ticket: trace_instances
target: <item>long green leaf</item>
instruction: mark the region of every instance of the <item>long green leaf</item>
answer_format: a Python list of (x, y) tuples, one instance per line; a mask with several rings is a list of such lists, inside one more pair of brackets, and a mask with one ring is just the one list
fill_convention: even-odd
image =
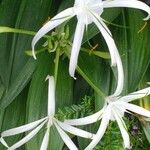
[[(1, 40), (0, 49), (0, 75), (2, 79), (2, 81), (6, 89), (8, 86), (8, 67), (10, 51), (12, 42), (12, 34), (0, 34), (0, 42)], [(18, 13), (18, 12), (20, 5), (21, 1), (15, 0), (4, 0), (1, 2), (0, 9), (0, 26), (10, 26), (14, 27)]]
[[(46, 116), (47, 110), (47, 82), (45, 82), (46, 77), (49, 73), (51, 71), (52, 73), (53, 69), (53, 61), (48, 55), (44, 54), (42, 54), (38, 59), (38, 66), (32, 78), (31, 84), (30, 85), (28, 97), (27, 104), (27, 122), (32, 122), (37, 120), (41, 118)], [(40, 145), (42, 141), (41, 142), (45, 130), (42, 130), (40, 134), (39, 135), (41, 136), (37, 136), (32, 140), (28, 143), (26, 144), (26, 148), (30, 150), (31, 149), (39, 149)]]
[(19, 73), (16, 79), (14, 80), (9, 89), (7, 92), (7, 93), (0, 102), (0, 110), (4, 110), (19, 94), (22, 91), (29, 81), (35, 69), (36, 65), (36, 61), (31, 58)]
[(138, 31), (143, 27), (144, 23), (142, 20), (145, 16), (141, 12), (137, 11), (129, 10), (127, 14), (128, 19), (129, 18), (128, 23), (129, 21), (130, 31), (129, 29), (128, 39), (130, 39), (130, 42), (128, 42), (129, 47), (128, 48), (128, 58), (129, 56), (128, 65), (128, 78), (129, 82), (128, 87), (129, 91), (132, 91), (136, 89), (138, 85), (145, 73), (149, 65), (150, 61), (150, 44), (149, 40), (150, 30), (149, 23), (139, 34)]
[[(5, 111), (1, 112), (3, 113), (0, 113), (0, 118), (1, 126), (0, 124), (1, 128), (0, 131), (2, 131), (10, 129), (24, 124), (25, 122), (26, 114), (26, 110), (24, 109), (26, 106), (27, 93), (27, 89), (23, 89), (25, 90), (17, 97), (15, 99), (13, 102), (13, 103), (10, 104)], [(19, 135), (7, 138), (6, 137), (6, 141), (8, 142), (8, 145), (12, 145), (22, 138), (24, 136), (21, 134)], [(5, 150), (6, 148), (0, 144), (0, 148), (1, 150)], [(24, 150), (24, 149), (22, 146), (20, 150)]]

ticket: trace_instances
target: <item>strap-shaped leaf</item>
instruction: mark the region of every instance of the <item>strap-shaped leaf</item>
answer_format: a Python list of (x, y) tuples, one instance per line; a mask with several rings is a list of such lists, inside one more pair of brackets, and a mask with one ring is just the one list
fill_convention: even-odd
[(36, 62), (31, 58), (22, 69), (21, 72), (20, 71), (16, 79), (14, 80), (6, 94), (0, 102), (0, 110), (4, 110), (19, 94), (22, 91), (29, 81), (31, 77), (31, 76), (33, 73), (36, 66)]

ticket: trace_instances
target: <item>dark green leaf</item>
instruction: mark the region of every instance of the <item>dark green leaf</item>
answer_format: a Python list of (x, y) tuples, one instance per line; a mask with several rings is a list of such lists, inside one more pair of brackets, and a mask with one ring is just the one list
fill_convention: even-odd
[(24, 88), (26, 86), (30, 79), (32, 74), (33, 74), (34, 71), (36, 66), (36, 61), (31, 58), (27, 63), (22, 69), (19, 73), (16, 79), (14, 80), (9, 89), (6, 93), (6, 94), (0, 102), (0, 107), (1, 111), (3, 108), (3, 110), (15, 99)]

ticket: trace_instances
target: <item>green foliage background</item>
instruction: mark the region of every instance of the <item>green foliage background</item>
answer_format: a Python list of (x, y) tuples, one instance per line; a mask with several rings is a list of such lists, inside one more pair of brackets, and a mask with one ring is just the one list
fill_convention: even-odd
[[(46, 51), (38, 55), (37, 61), (25, 54), (25, 51), (31, 49), (31, 41), (34, 36), (14, 33), (3, 33), (4, 31), (0, 29), (0, 131), (1, 131), (27, 123), (38, 119), (42, 117), (46, 114), (47, 96), (47, 84), (44, 80), (48, 74), (53, 74), (54, 70), (54, 65), (55, 53), (49, 53)], [(76, 73), (77, 80), (73, 80), (68, 73), (68, 58), (63, 56), (60, 57), (56, 94), (57, 108), (59, 116), (62, 108), (76, 105), (78, 116), (75, 117), (85, 116), (101, 108), (104, 100), (99, 96), (99, 89), (108, 94), (112, 93), (115, 87), (116, 79), (115, 69), (110, 67), (109, 59), (104, 59), (93, 54), (86, 53), (81, 51), (78, 64), (79, 68), (77, 74)], [(103, 14), (103, 18), (108, 21), (123, 26), (120, 27), (108, 24), (111, 30), (123, 62), (125, 73), (125, 79), (124, 94), (134, 91), (140, 87), (146, 87), (146, 82), (150, 81), (149, 73), (150, 53), (150, 44), (149, 40), (150, 30), (150, 23), (147, 21), (147, 25), (142, 32), (138, 33), (145, 23), (141, 20), (147, 15), (140, 11), (131, 9), (119, 9), (107, 9)], [(33, 31), (37, 32), (40, 27), (47, 21), (48, 17), (53, 17), (58, 12), (68, 7), (73, 5), (74, 0), (46, 0), (0, 0), (0, 26), (5, 26), (13, 28)], [(83, 47), (90, 50), (91, 48), (88, 43), (88, 40), (94, 46), (98, 43), (97, 51), (109, 51), (104, 40), (96, 27), (93, 23), (89, 28), (88, 32), (85, 36), (83, 42)], [(52, 129), (49, 147), (50, 150), (58, 150), (65, 149), (64, 145), (55, 128)], [(43, 129), (35, 138), (19, 149), (24, 150), (39, 149), (44, 132)], [(92, 100), (85, 111), (85, 113), (79, 113), (78, 106), (81, 102), (85, 95), (89, 95)], [(72, 40), (76, 23), (76, 19), (73, 19), (66, 23), (69, 27), (70, 35), (69, 39)], [(86, 145), (86, 140), (74, 138), (77, 143), (82, 150)], [(19, 135), (8, 139), (8, 143), (13, 144), (25, 135)], [(147, 124), (144, 128), (148, 140), (150, 141), (150, 125)], [(87, 126), (87, 130), (96, 131), (97, 125)], [(149, 97), (147, 97), (143, 103), (146, 103), (149, 109), (150, 109)], [(37, 49), (40, 48), (44, 41), (44, 38), (43, 41), (39, 42)], [(0, 146), (0, 150), (6, 149), (0, 145)], [(103, 149), (102, 147), (98, 147), (98, 149)], [(94, 88), (90, 87), (94, 84)], [(143, 134), (142, 128), (140, 132)], [(116, 149), (123, 149), (121, 147)]]

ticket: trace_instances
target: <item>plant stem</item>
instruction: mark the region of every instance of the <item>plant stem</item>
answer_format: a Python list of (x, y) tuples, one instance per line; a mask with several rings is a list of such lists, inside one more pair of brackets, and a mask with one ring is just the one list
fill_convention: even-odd
[[(94, 84), (82, 70), (78, 65), (76, 68), (76, 69), (78, 72), (85, 80), (95, 91), (96, 93), (97, 91), (97, 94), (101, 96), (105, 99), (106, 97), (105, 93)], [(68, 52), (69, 51), (65, 51), (65, 55), (66, 54), (69, 59), (70, 57), (70, 56)]]
[(94, 51), (89, 50), (91, 49), (81, 48), (81, 51), (88, 53), (89, 55), (93, 55), (106, 59), (110, 59), (110, 54), (108, 52)]
[(105, 95), (103, 91), (102, 93), (102, 90), (97, 87), (87, 76), (81, 69), (78, 65), (77, 68), (78, 73), (86, 80), (86, 82), (96, 91), (94, 92), (98, 92), (96, 93), (101, 96), (105, 99), (106, 95)]
[(57, 83), (58, 70), (59, 64), (60, 53), (60, 49), (58, 47), (56, 50), (55, 64), (54, 76), (55, 78), (55, 87)]
[[(25, 34), (33, 36), (37, 33), (35, 32), (27, 30), (19, 29), (18, 29), (2, 26), (0, 26), (0, 33), (16, 33)], [(77, 66), (77, 70), (79, 73), (96, 92), (101, 96), (105, 98), (105, 94), (96, 86), (95, 85), (86, 75), (80, 68), (80, 67)], [(55, 78), (55, 84), (56, 86), (58, 73), (59, 61), (60, 50), (58, 47), (56, 51), (55, 64), (54, 76)], [(109, 57), (110, 56), (106, 53), (100, 52), (101, 53), (96, 54), (98, 53), (92, 53), (100, 57), (102, 57), (108, 59)], [(49, 38), (51, 37), (46, 35), (42, 37)], [(86, 52), (88, 51), (85, 49), (81, 49)], [(69, 59), (69, 56), (67, 52), (66, 53)]]
[[(36, 33), (37, 32), (27, 30), (19, 29), (12, 28), (3, 26), (0, 26), (0, 33), (9, 33), (7, 32), (12, 33), (17, 33), (30, 35), (34, 36)], [(42, 37), (48, 38), (51, 37), (46, 35)]]

